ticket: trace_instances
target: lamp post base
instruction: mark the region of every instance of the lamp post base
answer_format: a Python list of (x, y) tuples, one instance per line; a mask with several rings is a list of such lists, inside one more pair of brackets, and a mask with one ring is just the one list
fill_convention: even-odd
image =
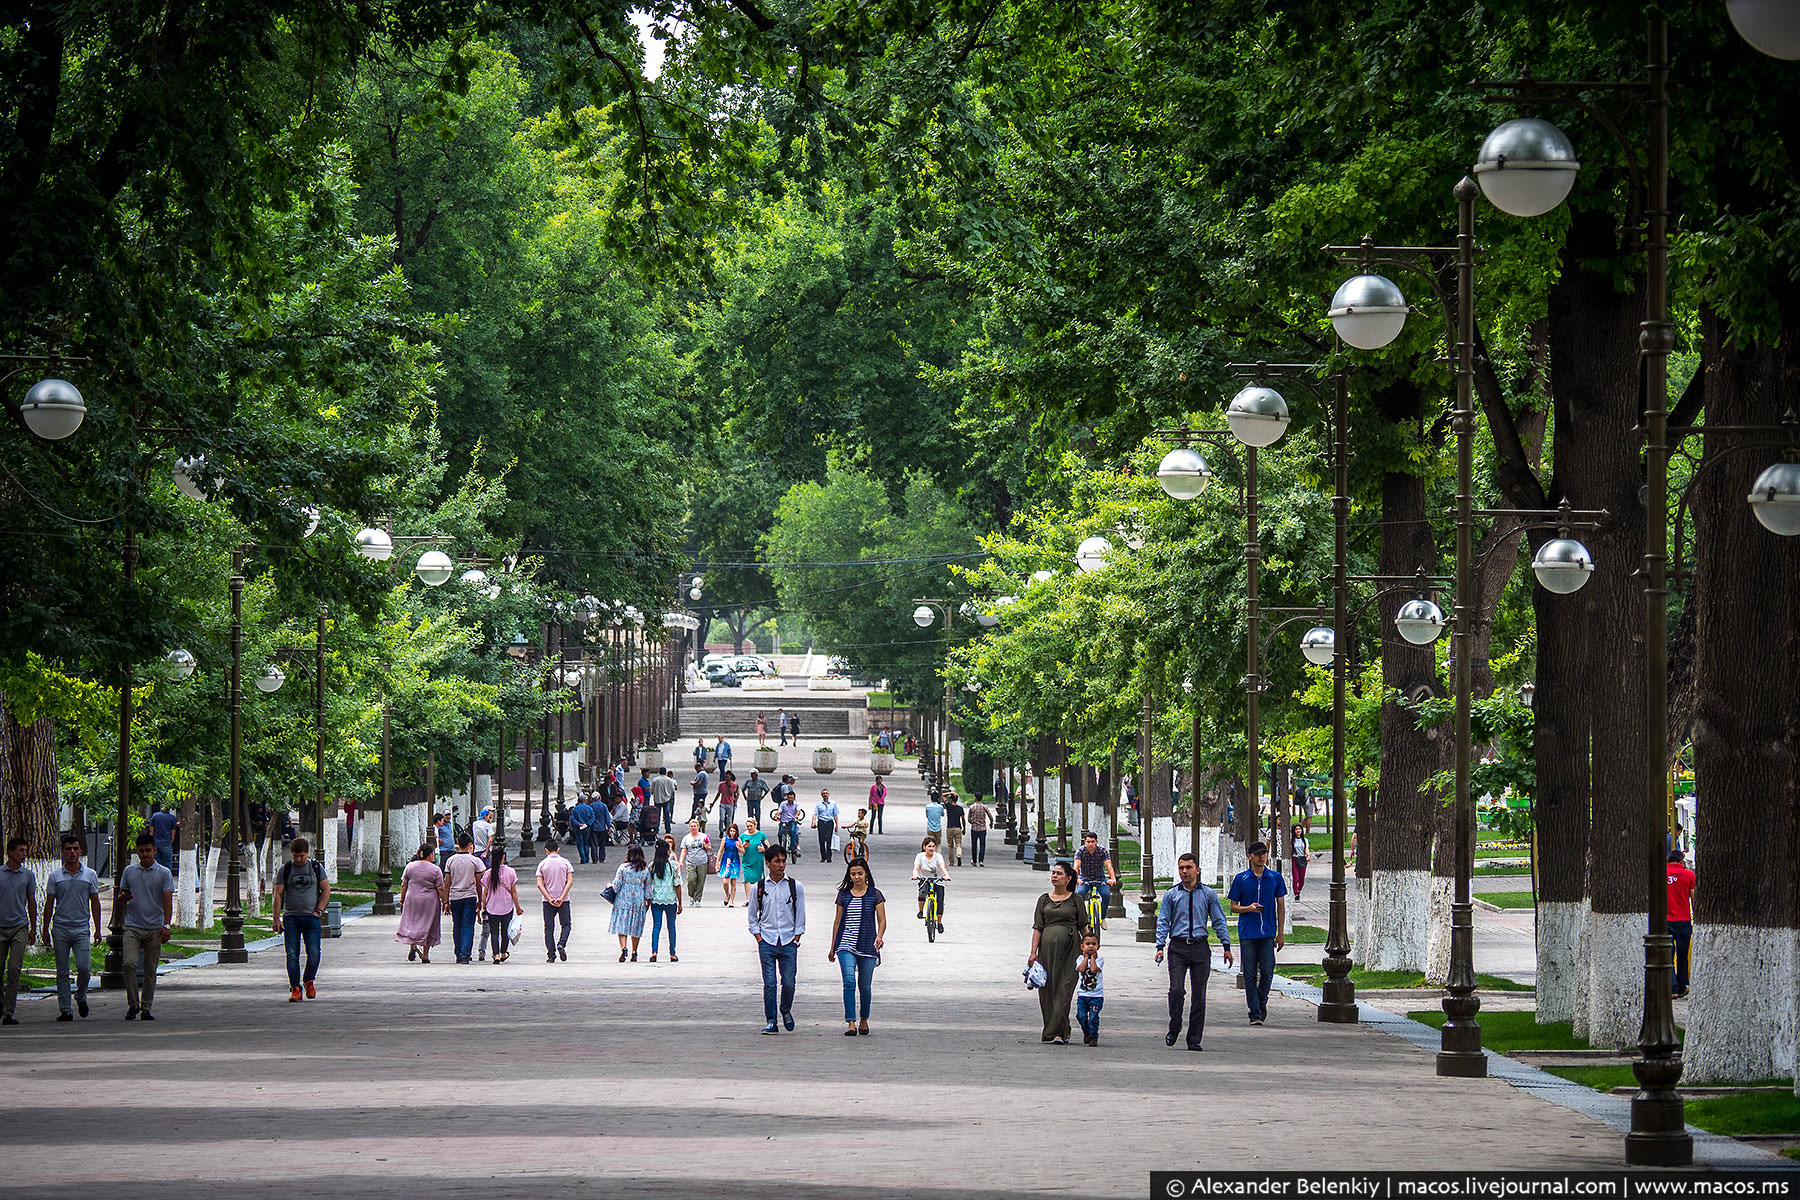
[(248, 964), (248, 953), (241, 929), (235, 932), (228, 930), (222, 934), (220, 946), (216, 961), (221, 964)]
[(1049, 871), (1051, 863), (1048, 844), (1045, 838), (1040, 837), (1034, 842), (1031, 864), (1033, 871)]
[(106, 950), (103, 967), (99, 977), (99, 985), (102, 990), (122, 990), (125, 985), (123, 966), (123, 941), (122, 932), (118, 930), (110, 930), (105, 940)]
[(392, 915), (397, 911), (392, 890), (391, 873), (390, 869), (383, 869), (377, 873), (375, 894), (372, 909), (373, 915)]
[(1104, 913), (1105, 918), (1109, 920), (1113, 919), (1124, 918), (1127, 914), (1121, 890), (1115, 887), (1112, 891)]
[(1139, 943), (1155, 944), (1156, 939), (1156, 917), (1158, 901), (1154, 896), (1140, 896), (1138, 900), (1139, 913), (1135, 939)]

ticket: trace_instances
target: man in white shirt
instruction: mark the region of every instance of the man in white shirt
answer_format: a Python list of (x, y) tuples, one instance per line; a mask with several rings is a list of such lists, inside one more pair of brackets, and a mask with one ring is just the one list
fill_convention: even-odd
[(799, 944), (806, 930), (804, 889), (798, 881), (786, 875), (787, 850), (777, 843), (764, 848), (767, 877), (748, 891), (748, 930), (757, 941), (763, 982), (763, 994), (766, 1023), (760, 1033), (768, 1035), (778, 1034), (777, 1013), (790, 1033), (796, 1027), (791, 1011), (794, 996)]
[(492, 807), (482, 808), (479, 818), (472, 825), (471, 830), (474, 854), (483, 860), (484, 865), (488, 865), (487, 858), (495, 830), (492, 818)]

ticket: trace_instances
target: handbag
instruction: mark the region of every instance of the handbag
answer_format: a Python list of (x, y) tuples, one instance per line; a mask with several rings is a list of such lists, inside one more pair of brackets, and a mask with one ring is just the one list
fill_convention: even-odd
[(616, 904), (618, 893), (616, 886), (608, 884), (599, 895), (610, 904)]

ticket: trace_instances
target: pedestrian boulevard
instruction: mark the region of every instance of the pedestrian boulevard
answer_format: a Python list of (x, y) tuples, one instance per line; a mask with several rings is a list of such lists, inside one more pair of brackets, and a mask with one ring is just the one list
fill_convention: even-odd
[[(874, 882), (888, 897), (889, 928), (867, 1037), (844, 1038), (839, 974), (825, 957), (840, 863), (820, 864), (810, 830), (793, 873), (808, 889), (809, 933), (802, 945), (796, 1032), (761, 1037), (760, 976), (742, 908), (724, 909), (715, 876), (701, 906), (680, 916), (680, 962), (621, 962), (600, 893), (618, 862), (578, 869), (568, 962), (545, 964), (534, 890), (527, 904), (527, 936), (506, 965), (455, 965), (446, 945), (428, 966), (408, 963), (390, 917), (362, 917), (326, 946), (317, 1001), (289, 1005), (279, 953), (256, 953), (248, 966), (176, 970), (159, 987), (155, 1026), (123, 1022), (121, 996), (103, 993), (87, 1022), (52, 1024), (53, 1002), (33, 997), (4, 1039), (6, 1171), (0, 1187), (42, 1197), (107, 1192), (136, 1197), (281, 1194), (470, 1196), (635, 1194), (695, 1196), (1143, 1195), (1152, 1168), (1618, 1168), (1620, 1133), (1499, 1081), (1437, 1079), (1429, 1053), (1369, 1027), (1321, 1026), (1305, 1002), (1272, 995), (1268, 1025), (1252, 1029), (1229, 975), (1214, 974), (1203, 1054), (1164, 1047), (1166, 977), (1124, 920), (1106, 931), (1107, 992), (1099, 1047), (1041, 1045), (1037, 997), (1022, 986), (1033, 905), (1048, 878), (1017, 861), (996, 831), (985, 868), (953, 867), (943, 936), (928, 945), (906, 878), (923, 829), (921, 781), (908, 762), (892, 777), (886, 834), (872, 837)], [(816, 776), (792, 747), (782, 757), (808, 803), (827, 784), (850, 820), (867, 793), (866, 748), (847, 741), (833, 776)]]

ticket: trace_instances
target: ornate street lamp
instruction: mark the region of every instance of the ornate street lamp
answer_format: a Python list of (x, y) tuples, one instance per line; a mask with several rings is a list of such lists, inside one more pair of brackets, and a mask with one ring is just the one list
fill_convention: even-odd
[(20, 405), (20, 413), (29, 431), (36, 436), (48, 441), (60, 441), (74, 434), (85, 418), (86, 408), (80, 392), (74, 385), (60, 378), (44, 378), (29, 389)]

